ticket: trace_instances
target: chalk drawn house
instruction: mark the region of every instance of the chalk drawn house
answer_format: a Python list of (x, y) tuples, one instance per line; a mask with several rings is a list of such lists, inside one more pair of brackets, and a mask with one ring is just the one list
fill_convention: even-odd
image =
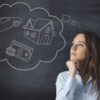
[(33, 20), (34, 19), (29, 19), (23, 27), (24, 29), (24, 37), (31, 41), (32, 41), (37, 44), (48, 45), (50, 45), (54, 36), (56, 36), (54, 26), (53, 21), (49, 19), (37, 18), (39, 19)]

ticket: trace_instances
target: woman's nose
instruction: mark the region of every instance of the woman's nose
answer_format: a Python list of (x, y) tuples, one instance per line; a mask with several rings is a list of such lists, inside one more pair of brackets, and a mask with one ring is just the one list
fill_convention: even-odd
[(76, 50), (77, 49), (77, 45), (73, 45), (71, 48), (72, 50)]

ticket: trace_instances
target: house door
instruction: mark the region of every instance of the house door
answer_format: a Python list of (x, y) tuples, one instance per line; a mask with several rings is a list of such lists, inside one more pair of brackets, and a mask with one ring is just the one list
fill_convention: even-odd
[(49, 36), (48, 35), (44, 35), (43, 37), (42, 35), (42, 38), (40, 42), (40, 44), (49, 45), (48, 41), (49, 43)]

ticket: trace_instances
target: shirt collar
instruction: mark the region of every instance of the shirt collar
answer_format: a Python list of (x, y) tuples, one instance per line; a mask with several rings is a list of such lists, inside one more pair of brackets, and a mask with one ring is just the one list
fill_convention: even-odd
[[(92, 79), (92, 76), (90, 76), (86, 83), (87, 84), (91, 83)], [(81, 77), (79, 73), (79, 71), (78, 71), (75, 73)]]

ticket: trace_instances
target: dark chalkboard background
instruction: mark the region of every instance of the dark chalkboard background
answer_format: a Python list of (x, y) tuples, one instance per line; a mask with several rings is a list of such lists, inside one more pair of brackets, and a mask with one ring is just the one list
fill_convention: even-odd
[(96, 32), (99, 36), (100, 34), (100, 1), (98, 0), (63, 0), (1, 0), (0, 3), (0, 100), (55, 100), (56, 94), (56, 89), (55, 84), (58, 73), (63, 72), (61, 71), (67, 70), (65, 63), (68, 59), (69, 57), (70, 43), (72, 40), (74, 35), (81, 30), (90, 30)]

